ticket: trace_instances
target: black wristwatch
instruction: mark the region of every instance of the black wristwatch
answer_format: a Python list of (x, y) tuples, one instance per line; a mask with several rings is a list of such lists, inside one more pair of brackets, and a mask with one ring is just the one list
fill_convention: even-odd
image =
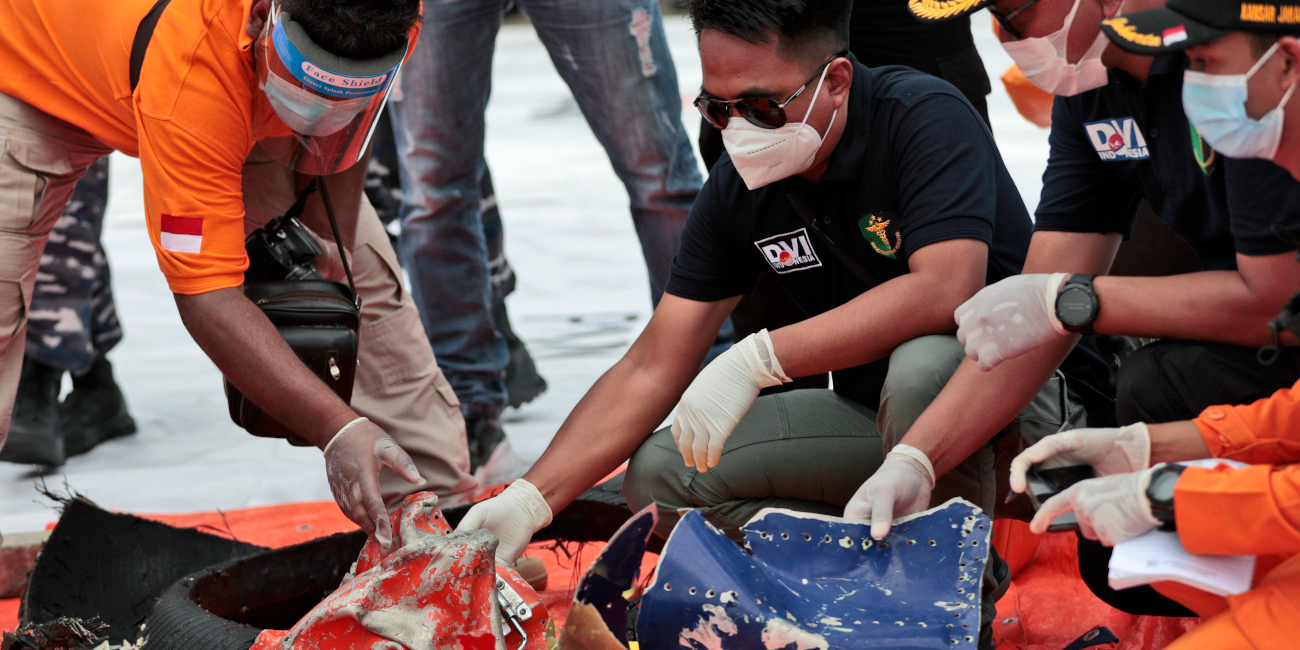
[(1064, 282), (1056, 298), (1055, 307), (1056, 317), (1069, 332), (1090, 333), (1099, 312), (1099, 303), (1093, 287), (1093, 279), (1097, 276), (1089, 274), (1074, 274)]
[(1176, 530), (1176, 524), (1174, 498), (1175, 488), (1182, 472), (1187, 468), (1182, 464), (1167, 463), (1157, 467), (1152, 473), (1146, 492), (1147, 497), (1153, 517), (1162, 523), (1159, 530), (1170, 531)]

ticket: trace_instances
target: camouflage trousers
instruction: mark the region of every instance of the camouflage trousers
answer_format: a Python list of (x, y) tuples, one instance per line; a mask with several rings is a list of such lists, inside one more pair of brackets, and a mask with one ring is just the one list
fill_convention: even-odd
[(115, 309), (110, 283), (110, 272), (100, 240), (108, 195), (108, 156), (92, 165), (76, 185), (73, 195), (52, 230), (40, 261), (28, 318), (25, 352), (28, 357), (47, 365), (81, 375), (89, 370), (95, 359), (112, 349), (123, 337)]

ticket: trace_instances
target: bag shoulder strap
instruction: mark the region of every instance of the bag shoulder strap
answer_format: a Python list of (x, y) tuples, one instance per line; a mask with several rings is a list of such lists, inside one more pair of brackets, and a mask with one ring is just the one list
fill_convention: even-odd
[(876, 277), (841, 248), (817, 226), (815, 215), (812, 207), (804, 196), (792, 192), (787, 194), (787, 198), (801, 219), (839, 259), (847, 268), (867, 286), (868, 290), (881, 284)]
[(141, 21), (137, 29), (132, 45), (129, 62), (129, 72), (130, 88), (133, 94), (138, 84), (142, 64), (155, 28), (162, 13), (171, 0), (158, 0), (151, 10)]
[(353, 294), (355, 304), (359, 310), (362, 302), (359, 293), (357, 293), (353, 276), (347, 256), (342, 246), (342, 241), (340, 232), (329, 195), (325, 178), (319, 176), (312, 180), (313, 187), (319, 182), (319, 189), (331, 226), (337, 249), (348, 280), (349, 286)]

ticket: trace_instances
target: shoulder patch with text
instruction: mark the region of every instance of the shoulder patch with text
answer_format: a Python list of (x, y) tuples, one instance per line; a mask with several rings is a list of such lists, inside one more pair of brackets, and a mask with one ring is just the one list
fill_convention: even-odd
[(770, 237), (754, 242), (775, 272), (782, 274), (819, 267), (822, 265), (812, 245), (805, 227), (798, 230)]
[(1144, 137), (1137, 125), (1131, 117), (1124, 117), (1093, 122), (1084, 125), (1087, 138), (1103, 161), (1123, 161), (1144, 160), (1149, 158), (1149, 151)]

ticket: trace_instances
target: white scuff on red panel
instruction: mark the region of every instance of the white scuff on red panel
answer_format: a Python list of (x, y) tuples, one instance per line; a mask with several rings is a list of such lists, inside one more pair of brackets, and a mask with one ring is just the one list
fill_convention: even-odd
[(160, 244), (164, 250), (177, 253), (201, 253), (203, 222), (202, 218), (190, 217), (185, 217), (163, 214), (161, 220)]

